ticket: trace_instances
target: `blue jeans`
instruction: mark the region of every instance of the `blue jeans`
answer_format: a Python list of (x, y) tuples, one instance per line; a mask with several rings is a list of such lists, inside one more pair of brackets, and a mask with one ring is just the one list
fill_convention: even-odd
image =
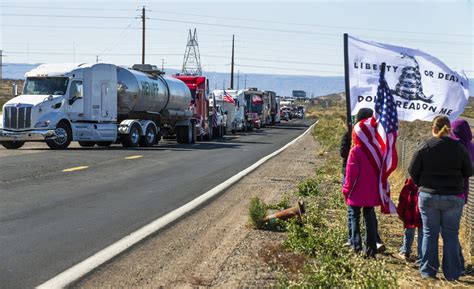
[(459, 234), (460, 221), (464, 203), (464, 199), (451, 195), (437, 195), (421, 192), (419, 194), (419, 207), (423, 224), (423, 234), (422, 257), (420, 266), (420, 270), (422, 277), (435, 277), (440, 265), (438, 254), (438, 242), (440, 231), (443, 239), (443, 253), (442, 268), (445, 278), (450, 281), (458, 279), (462, 272), (462, 262), (460, 253)]
[[(348, 205), (348, 241), (346, 241), (352, 245), (353, 245), (352, 240), (352, 226), (353, 220), (352, 222), (353, 216), (354, 214), (352, 209)], [(381, 244), (383, 243), (379, 234), (378, 229), (378, 222), (375, 214), (375, 220), (376, 238), (376, 242), (377, 244)]]
[[(403, 244), (401, 248), (400, 249), (400, 253), (407, 254), (405, 255), (410, 256), (412, 250), (411, 249), (412, 245), (414, 241), (415, 233), (415, 228), (406, 228), (405, 231), (404, 235)], [(419, 227), (417, 231), (418, 235), (417, 240), (417, 260), (421, 260), (422, 252), (423, 231), (422, 227)]]
[(354, 248), (354, 250), (358, 252), (362, 250), (362, 247), (360, 231), (360, 219), (361, 207), (363, 210), (363, 215), (365, 227), (365, 237), (364, 241), (365, 245), (365, 254), (370, 257), (374, 257), (377, 249), (376, 246), (377, 233), (376, 224), (376, 217), (375, 212), (373, 207), (364, 207), (348, 206), (349, 215), (352, 216), (350, 221), (351, 231), (351, 243)]

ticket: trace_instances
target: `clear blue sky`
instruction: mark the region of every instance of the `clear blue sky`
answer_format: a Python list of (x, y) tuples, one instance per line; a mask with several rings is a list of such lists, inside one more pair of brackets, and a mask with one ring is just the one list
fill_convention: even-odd
[(343, 75), (343, 33), (346, 32), (360, 38), (420, 49), (439, 58), (452, 68), (463, 69), (469, 77), (474, 78), (474, 41), (473, 2), (467, 0), (454, 1), (241, 1), (100, 1), (42, 1), (0, 0), (1, 18), (0, 48), (5, 55), (4, 62), (17, 63), (74, 62), (96, 62), (96, 55), (104, 62), (127, 65), (141, 62), (141, 29), (140, 10), (143, 5), (147, 8), (147, 62), (160, 65), (163, 59), (167, 68), (181, 68), (188, 30), (197, 27), (203, 70), (229, 72), (232, 34), (236, 36), (236, 69), (243, 73), (267, 73), (309, 75)]

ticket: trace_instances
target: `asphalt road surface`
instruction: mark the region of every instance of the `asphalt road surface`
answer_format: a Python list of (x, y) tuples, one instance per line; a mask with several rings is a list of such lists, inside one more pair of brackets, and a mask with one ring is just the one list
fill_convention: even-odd
[(42, 143), (28, 143), (19, 151), (0, 149), (0, 288), (31, 288), (42, 283), (152, 221), (181, 206), (294, 139), (310, 126), (313, 121), (308, 119), (283, 122), (279, 126), (266, 128), (257, 132), (226, 136), (224, 140), (198, 143), (191, 145), (180, 145), (172, 140), (166, 140), (152, 148), (125, 149), (117, 145), (107, 148), (80, 148), (74, 144), (70, 149), (62, 151), (51, 151)]

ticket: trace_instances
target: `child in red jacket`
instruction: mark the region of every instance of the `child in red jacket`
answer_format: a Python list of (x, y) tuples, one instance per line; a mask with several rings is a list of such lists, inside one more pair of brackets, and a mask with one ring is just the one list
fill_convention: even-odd
[(418, 188), (410, 177), (409, 179), (407, 179), (403, 188), (400, 193), (399, 202), (397, 209), (397, 212), (400, 218), (404, 223), (405, 230), (403, 244), (400, 250), (399, 256), (403, 259), (409, 259), (411, 254), (411, 248), (414, 240), (415, 232), (415, 228), (418, 228), (417, 249), (417, 261), (421, 259), (422, 251), (421, 251), (423, 235), (421, 215), (418, 206)]

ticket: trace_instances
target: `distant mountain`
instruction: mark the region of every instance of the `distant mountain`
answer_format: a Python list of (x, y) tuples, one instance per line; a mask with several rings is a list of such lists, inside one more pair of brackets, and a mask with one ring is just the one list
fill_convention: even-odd
[[(344, 91), (344, 77), (306, 76), (271, 74), (246, 74), (245, 78), (241, 73), (239, 82), (235, 73), (234, 88), (244, 88), (246, 78), (247, 87), (256, 87), (259, 89), (275, 91), (278, 95), (285, 96), (291, 96), (293, 90), (302, 90), (306, 91), (308, 97), (312, 96), (317, 97)], [(38, 64), (5, 63), (3, 67), (3, 78), (10, 79), (23, 79), (26, 72), (38, 66)], [(230, 73), (214, 72), (205, 71), (203, 74), (209, 78), (209, 82), (210, 89), (222, 89), (225, 83), (225, 89), (230, 86), (229, 81)], [(474, 95), (474, 79), (470, 79), (470, 95)], [(179, 71), (171, 69), (165, 69), (166, 75), (171, 75)]]

